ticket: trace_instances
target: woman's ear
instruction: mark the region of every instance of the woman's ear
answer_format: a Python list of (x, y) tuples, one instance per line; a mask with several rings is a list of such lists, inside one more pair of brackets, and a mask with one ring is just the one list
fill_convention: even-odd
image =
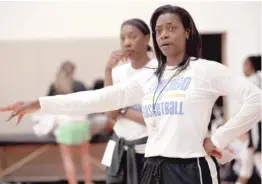
[(189, 39), (190, 31), (188, 30), (185, 31), (185, 36), (187, 40)]
[(150, 39), (150, 35), (145, 35), (145, 39), (147, 43), (148, 46)]

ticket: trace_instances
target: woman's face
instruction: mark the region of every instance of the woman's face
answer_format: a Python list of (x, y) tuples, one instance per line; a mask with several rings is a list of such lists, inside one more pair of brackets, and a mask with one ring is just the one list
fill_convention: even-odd
[(251, 75), (255, 72), (253, 67), (249, 59), (246, 59), (244, 62), (243, 71), (245, 75), (246, 77), (247, 75), (247, 77)]
[(123, 50), (131, 52), (130, 56), (132, 59), (133, 55), (134, 57), (142, 53), (143, 52), (147, 52), (147, 48), (149, 41), (150, 35), (144, 35), (137, 27), (130, 25), (127, 24), (122, 27), (121, 32), (120, 38), (121, 42), (121, 47)]
[(75, 67), (69, 64), (65, 64), (61, 67), (61, 71), (64, 72), (65, 72), (66, 76), (72, 76), (73, 77), (74, 76), (75, 68)]
[(172, 13), (165, 13), (161, 15), (157, 18), (155, 30), (156, 35), (156, 39), (158, 46), (162, 52), (166, 57), (173, 57), (179, 54), (180, 53), (185, 51), (186, 47), (186, 35), (188, 34), (183, 25), (180, 19), (179, 15)]

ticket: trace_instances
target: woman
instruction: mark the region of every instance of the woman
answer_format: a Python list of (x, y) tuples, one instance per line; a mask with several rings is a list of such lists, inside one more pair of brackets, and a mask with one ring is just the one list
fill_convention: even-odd
[[(41, 109), (41, 111), (56, 114), (66, 113), (71, 114), (93, 113), (99, 111), (110, 111), (137, 104), (142, 103), (142, 112), (147, 126), (148, 136), (145, 152), (146, 159), (141, 180), (141, 184), (153, 184), (157, 183), (166, 184), (177, 183), (200, 184), (214, 184), (219, 183), (219, 178), (215, 164), (211, 156), (219, 156), (219, 150), (224, 148), (233, 140), (248, 130), (260, 119), (261, 105), (261, 90), (246, 80), (231, 73), (228, 68), (216, 62), (201, 59), (201, 42), (199, 33), (191, 16), (185, 9), (176, 6), (166, 5), (156, 9), (151, 18), (152, 37), (158, 64), (157, 71), (146, 68), (127, 82), (120, 83), (100, 90), (52, 97), (43, 97), (31, 102), (19, 102), (0, 109), (2, 111), (13, 111), (10, 117), (18, 116), (18, 123), (23, 115)], [(206, 138), (208, 125), (212, 108), (216, 99), (222, 95), (236, 98), (242, 102), (242, 106), (239, 112), (229, 122), (222, 126), (210, 137)]]
[(75, 64), (70, 61), (66, 61), (62, 63), (56, 75), (56, 79), (54, 83), (52, 83), (48, 91), (48, 96), (52, 96), (60, 94), (65, 94), (73, 92), (85, 91), (87, 90), (84, 84), (80, 81), (74, 79), (74, 75), (76, 68)]
[[(138, 184), (144, 162), (145, 144), (147, 140), (147, 132), (142, 113), (141, 104), (137, 104), (132, 106), (118, 110), (109, 112), (107, 114), (109, 118), (115, 120), (116, 122), (113, 128), (114, 132), (112, 141), (117, 142), (118, 149), (122, 149), (121, 155), (119, 158), (115, 153), (113, 156), (113, 163), (109, 164), (105, 164), (109, 167), (107, 171), (107, 183)], [(129, 19), (122, 23), (121, 28), (121, 33), (120, 37), (121, 49), (113, 52), (106, 66), (105, 73), (105, 86), (109, 86), (121, 82), (127, 81), (134, 75), (141, 71), (145, 66), (150, 64), (153, 60), (150, 62), (150, 58), (148, 52), (152, 50), (149, 45), (150, 33), (150, 29), (144, 21), (140, 19)], [(135, 165), (131, 169), (127, 166), (130, 158), (134, 161), (130, 161)], [(118, 65), (123, 59), (125, 64)], [(120, 145), (121, 138), (125, 144)], [(125, 145), (129, 148), (127, 150), (123, 149)], [(130, 151), (133, 151), (133, 157), (131, 157)], [(105, 152), (105, 157), (107, 157), (109, 153)], [(131, 145), (131, 141), (134, 143)], [(120, 167), (116, 169), (115, 167)]]
[(244, 63), (244, 73), (248, 80), (253, 83), (260, 88), (261, 88), (261, 56), (251, 56), (247, 58)]
[[(241, 167), (239, 171), (239, 176), (237, 181), (236, 184), (247, 184), (250, 179), (252, 175), (254, 166), (255, 166), (256, 170), (257, 171), (259, 176), (261, 177), (261, 121), (253, 127), (248, 133), (249, 143), (246, 149), (244, 150), (242, 155), (240, 159), (240, 163)], [(261, 89), (261, 56), (250, 56), (245, 60), (243, 70), (244, 68), (244, 73), (246, 77), (247, 77), (249, 81), (257, 86)]]
[[(66, 174), (67, 179), (69, 184), (78, 184), (76, 170), (73, 159), (73, 147), (77, 146), (80, 150), (80, 156), (82, 161), (85, 181), (86, 184), (92, 184), (91, 165), (89, 155), (89, 148), (90, 146), (89, 141), (91, 137), (88, 123), (85, 115), (79, 116), (73, 116), (61, 115), (55, 117), (57, 125), (55, 132), (56, 140), (59, 145)], [(75, 70), (76, 68), (74, 64), (69, 61), (64, 61), (61, 65), (57, 73), (55, 82), (51, 86), (49, 90), (48, 96), (63, 94), (67, 94), (86, 90), (85, 85), (81, 82), (74, 79)]]

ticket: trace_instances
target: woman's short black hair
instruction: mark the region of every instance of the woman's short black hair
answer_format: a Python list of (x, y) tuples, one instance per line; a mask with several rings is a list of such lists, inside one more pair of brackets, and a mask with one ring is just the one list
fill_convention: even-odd
[[(144, 35), (150, 35), (150, 30), (147, 24), (142, 20), (137, 18), (132, 18), (134, 19), (129, 19), (123, 22), (121, 26), (121, 28), (126, 25), (130, 25), (135, 27), (141, 31)], [(148, 45), (147, 49), (148, 51), (152, 51), (152, 48)]]
[(156, 38), (155, 30), (156, 26), (156, 23), (159, 16), (166, 13), (172, 13), (178, 15), (185, 29), (189, 31), (189, 38), (187, 39), (186, 46), (186, 54), (183, 60), (179, 65), (180, 71), (184, 70), (188, 65), (189, 61), (188, 62), (189, 57), (193, 57), (197, 59), (202, 57), (202, 44), (201, 37), (190, 14), (184, 9), (180, 7), (176, 6), (169, 5), (165, 5), (156, 9), (153, 14), (151, 18), (150, 25), (151, 23), (152, 36), (155, 53), (156, 56), (159, 63), (158, 68), (155, 72), (159, 79), (159, 81), (161, 77), (165, 68), (166, 63), (167, 61), (166, 57), (161, 51), (157, 43)]
[(93, 86), (93, 90), (95, 90), (100, 89), (104, 87), (104, 80), (102, 79), (96, 79), (94, 82)]
[(257, 71), (261, 70), (261, 55), (257, 55), (259, 56), (249, 56), (247, 59), (249, 60), (255, 71)]

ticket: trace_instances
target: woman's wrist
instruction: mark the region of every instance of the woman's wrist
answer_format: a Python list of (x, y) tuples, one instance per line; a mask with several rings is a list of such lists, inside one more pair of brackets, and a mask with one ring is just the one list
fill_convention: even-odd
[(120, 110), (120, 114), (123, 116), (125, 116), (127, 112), (127, 108), (123, 108)]
[(32, 102), (32, 107), (35, 109), (40, 109), (41, 107), (39, 99), (36, 100)]

